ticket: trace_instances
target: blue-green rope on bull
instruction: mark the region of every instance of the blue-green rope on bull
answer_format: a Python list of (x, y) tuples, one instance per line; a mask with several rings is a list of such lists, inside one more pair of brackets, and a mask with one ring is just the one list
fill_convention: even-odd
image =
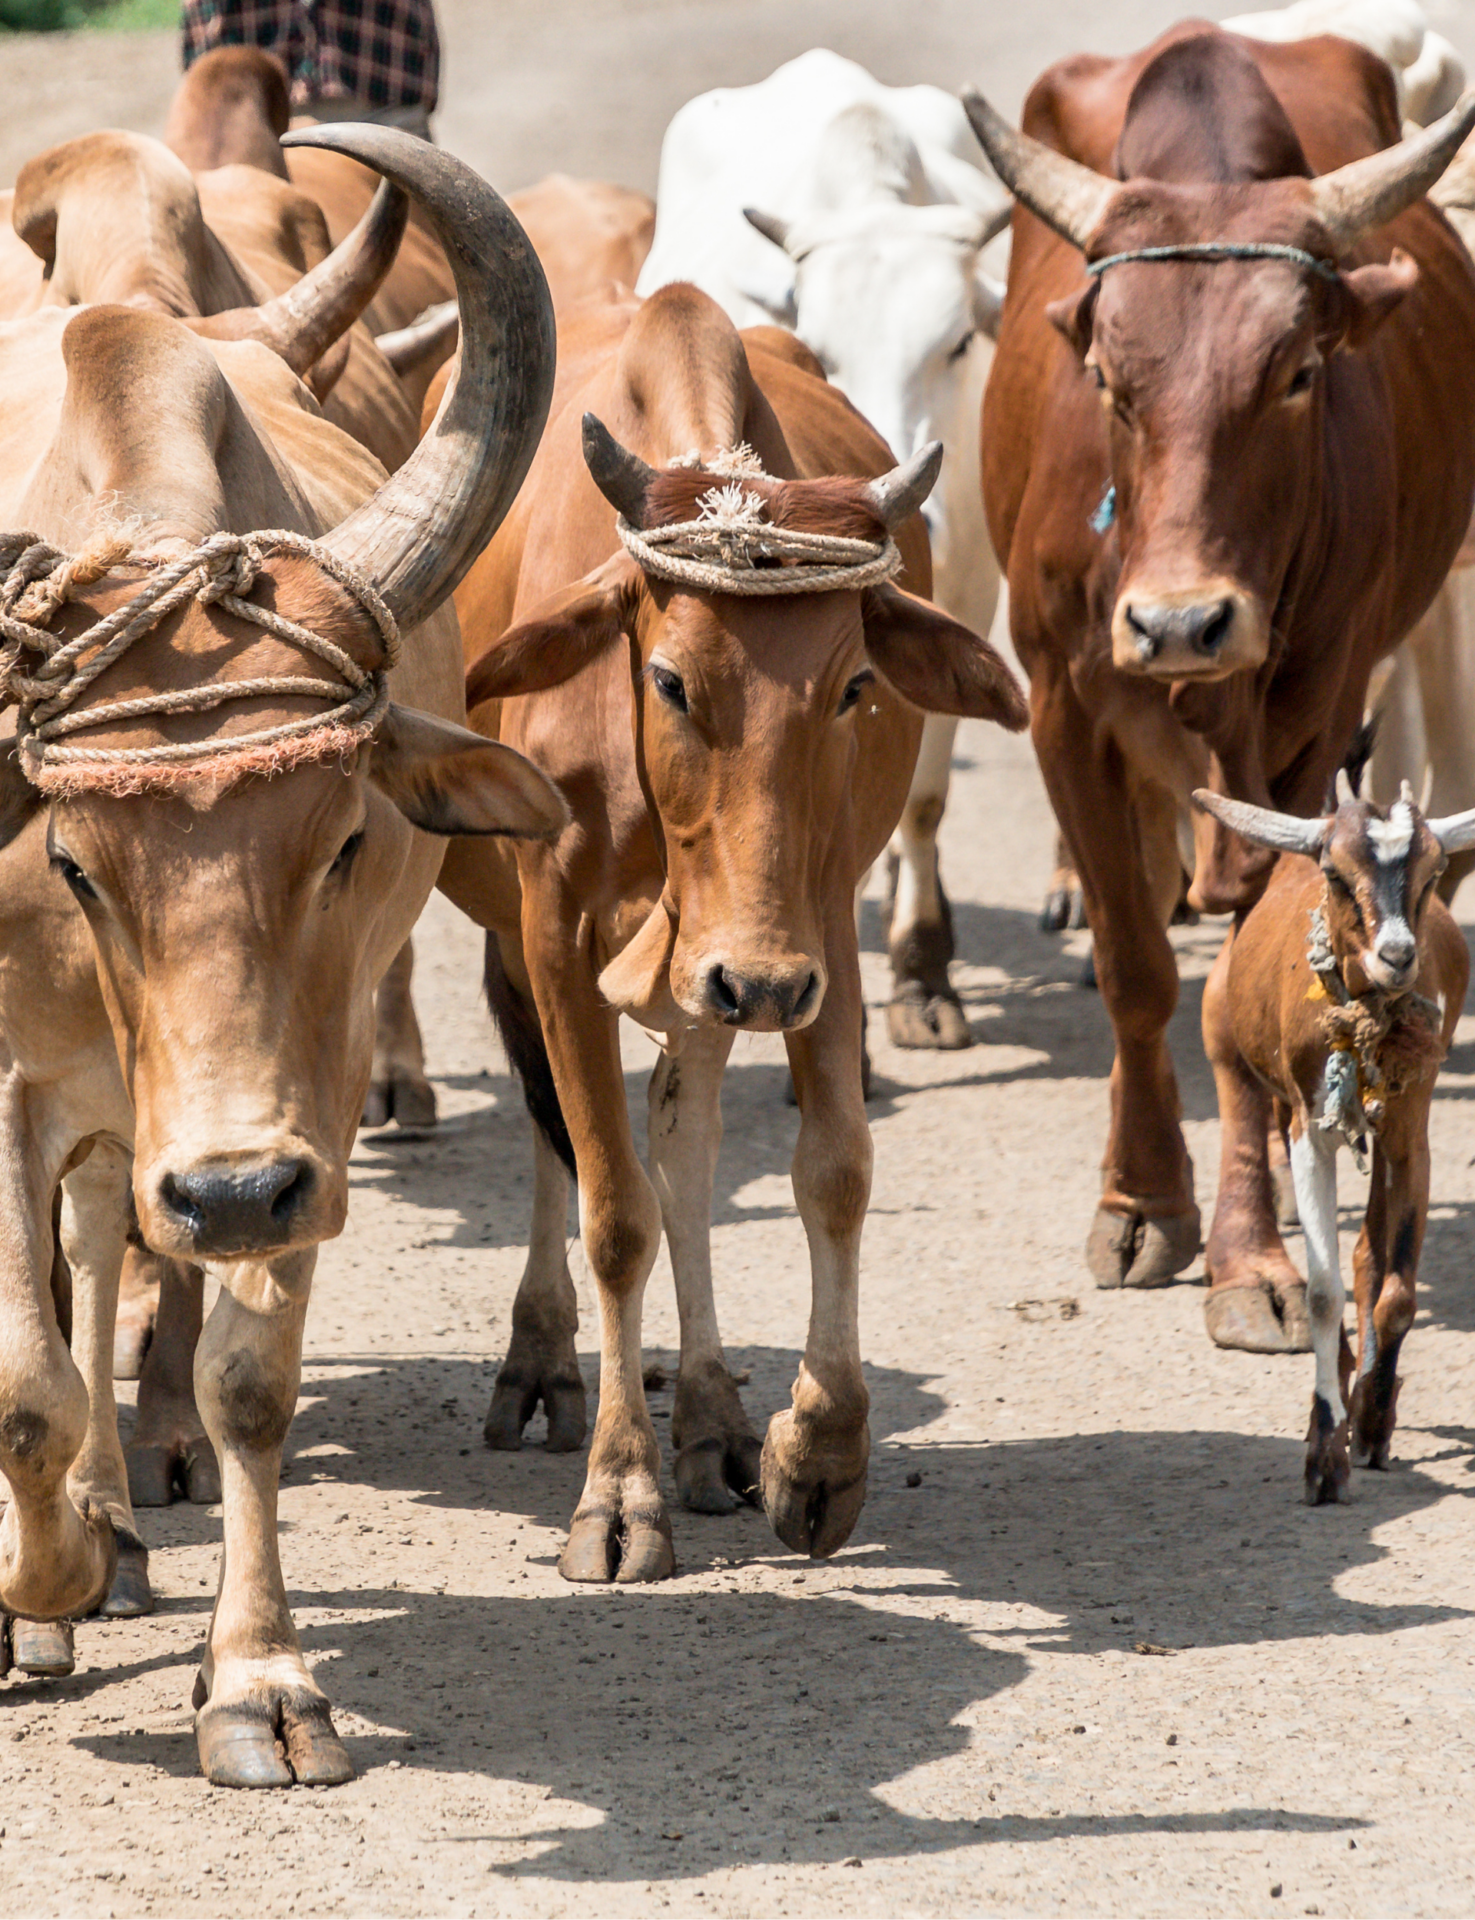
[(1178, 260), (1208, 260), (1279, 259), (1308, 268), (1330, 282), (1340, 278), (1337, 267), (1300, 248), (1276, 243), (1244, 243), (1225, 240), (1149, 247), (1116, 253), (1085, 264), (1087, 276), (1097, 277), (1111, 267), (1124, 263)]

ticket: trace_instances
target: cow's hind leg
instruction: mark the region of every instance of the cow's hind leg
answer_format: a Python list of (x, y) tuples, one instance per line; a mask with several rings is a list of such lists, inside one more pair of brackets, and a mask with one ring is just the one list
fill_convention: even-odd
[(585, 1389), (576, 1349), (578, 1302), (567, 1262), (569, 1171), (563, 1155), (572, 1153), (541, 1030), (519, 955), (504, 952), (495, 934), (487, 934), (485, 982), (489, 1005), (511, 1062), (522, 1081), (533, 1126), (534, 1192), (527, 1262), (513, 1303), (511, 1340), (499, 1370), (484, 1426), (485, 1444), (496, 1450), (520, 1450), (524, 1430), (542, 1403), (547, 1416), (547, 1451), (574, 1451), (583, 1444), (587, 1423)]
[(158, 1273), (150, 1263), (125, 1257), (120, 1281), (114, 1345), (113, 1376), (115, 1380), (139, 1379), (155, 1330), (160, 1301)]
[(1305, 1499), (1314, 1505), (1346, 1499), (1350, 1475), (1347, 1422), (1341, 1378), (1342, 1325), (1345, 1291), (1340, 1269), (1336, 1191), (1336, 1140), (1313, 1123), (1291, 1142), (1291, 1162), (1299, 1211), (1305, 1236), (1309, 1279), (1308, 1298), (1316, 1377), (1305, 1462)]
[(193, 1504), (214, 1504), (222, 1498), (219, 1469), (194, 1398), (194, 1360), (203, 1317), (204, 1273), (200, 1267), (168, 1259), (130, 1245), (123, 1270), (154, 1274), (159, 1302), (155, 1331), (140, 1376), (135, 1427), (126, 1452), (130, 1491), (135, 1506), (168, 1506), (178, 1491)]
[(413, 942), (407, 939), (378, 987), (375, 1004), (375, 1039), (371, 1077), (363, 1108), (362, 1126), (379, 1129), (393, 1121), (401, 1128), (426, 1129), (437, 1125), (437, 1105), (434, 1090), (425, 1076), (422, 1038), (412, 998)]
[(891, 849), (896, 884), (888, 940), (894, 987), (886, 1013), (891, 1044), (910, 1049), (960, 1049), (972, 1045), (972, 1034), (947, 969), (954, 956), (952, 916), (940, 879), (937, 839), (946, 804), (957, 719), (933, 714), (926, 719), (914, 776)]
[(805, 1351), (789, 1408), (772, 1416), (762, 1454), (761, 1481), (765, 1510), (778, 1537), (790, 1548), (819, 1558), (835, 1553), (848, 1539), (865, 1500), (869, 1451), (868, 1396), (861, 1370), (858, 1321), (859, 1249), (870, 1189), (872, 1152), (861, 1089), (859, 1042), (860, 977), (850, 915), (831, 913), (827, 961), (830, 983), (819, 1013), (811, 1026), (787, 1037), (788, 1052), (803, 1119), (792, 1166), (793, 1189), (811, 1251), (812, 1307)]
[(711, 1193), (722, 1132), (720, 1105), (721, 1080), (734, 1037), (732, 1030), (717, 1028), (691, 1034), (678, 1056), (663, 1054), (652, 1075), (649, 1090), (649, 1136), (652, 1179), (660, 1204), (673, 1267), (681, 1324), (681, 1352), (672, 1424), (677, 1489), (685, 1507), (716, 1514), (733, 1510), (739, 1497), (757, 1503), (761, 1446), (749, 1422), (725, 1360), (713, 1296), (710, 1238)]
[(214, 1785), (243, 1787), (338, 1784), (352, 1777), (353, 1767), (333, 1728), (328, 1702), (307, 1668), (290, 1612), (279, 1558), (277, 1508), (280, 1461), (300, 1385), (302, 1335), (317, 1250), (311, 1248), (262, 1263), (241, 1261), (221, 1268), (222, 1290), (201, 1335), (196, 1358), (196, 1398), (222, 1467), (224, 1540), (219, 1589), (195, 1692), (197, 1741), (202, 1769)]
[(1257, 1352), (1307, 1351), (1311, 1344), (1305, 1284), (1284, 1249), (1276, 1219), (1275, 1198), (1267, 1150), (1274, 1101), (1239, 1053), (1226, 991), (1235, 935), (1231, 934), (1221, 950), (1205, 988), (1202, 1010), (1203, 1039), (1215, 1078), (1221, 1125), (1221, 1169), (1216, 1207), (1205, 1250), (1210, 1288), (1204, 1311), (1211, 1338), (1221, 1347)]

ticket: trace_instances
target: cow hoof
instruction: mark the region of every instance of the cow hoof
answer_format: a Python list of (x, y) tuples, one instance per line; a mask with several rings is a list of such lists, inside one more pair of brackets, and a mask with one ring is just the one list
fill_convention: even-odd
[(1154, 1216), (1125, 1215), (1102, 1206), (1097, 1212), (1088, 1237), (1086, 1252), (1087, 1266), (1098, 1288), (1148, 1289), (1169, 1285), (1196, 1257), (1200, 1249), (1200, 1220), (1196, 1208), (1189, 1213)]
[(106, 1597), (97, 1611), (102, 1618), (134, 1618), (153, 1613), (154, 1603), (148, 1572), (148, 1552), (141, 1540), (119, 1529), (119, 1548), (117, 1568)]
[(208, 1702), (197, 1710), (196, 1733), (201, 1769), (212, 1785), (239, 1788), (340, 1785), (354, 1778), (354, 1766), (333, 1727), (327, 1699), (305, 1689), (280, 1690), (268, 1698), (224, 1703)]
[(1052, 933), (1081, 929), (1087, 925), (1084, 897), (1080, 889), (1054, 885), (1047, 893), (1039, 921), (1041, 932)]
[(435, 1128), (439, 1119), (435, 1090), (422, 1075), (391, 1073), (388, 1078), (372, 1081), (366, 1094), (360, 1124), (362, 1128), (371, 1130), (386, 1127), (392, 1122), (402, 1129), (414, 1131), (427, 1131)]
[(920, 982), (908, 982), (897, 991), (886, 1009), (888, 1035), (892, 1045), (907, 1050), (962, 1050), (973, 1045), (973, 1036), (959, 1001), (953, 993), (931, 993)]
[(586, 1396), (582, 1375), (559, 1372), (545, 1379), (540, 1371), (529, 1375), (505, 1362), (498, 1375), (483, 1429), (485, 1444), (494, 1451), (520, 1451), (524, 1432), (541, 1402), (546, 1412), (548, 1425), (544, 1447), (549, 1452), (572, 1452), (582, 1447), (587, 1429)]
[[(1302, 1341), (1294, 1326), (1288, 1326), (1274, 1293), (1266, 1285), (1212, 1286), (1205, 1302), (1205, 1320), (1211, 1340), (1220, 1348), (1265, 1354), (1309, 1351), (1309, 1336)], [(1301, 1306), (1304, 1313), (1304, 1289)]]
[(675, 1482), (682, 1505), (692, 1511), (714, 1514), (731, 1513), (743, 1502), (756, 1506), (760, 1498), (762, 1447), (755, 1434), (748, 1432), (725, 1437), (711, 1436), (679, 1447), (675, 1462)]
[(1280, 1318), (1287, 1351), (1300, 1353), (1313, 1351), (1313, 1344), (1305, 1282), (1297, 1281), (1274, 1287), (1273, 1292), (1273, 1305)]
[(829, 1557), (845, 1545), (866, 1500), (869, 1434), (862, 1423), (858, 1443), (848, 1436), (842, 1446), (807, 1443), (793, 1410), (783, 1410), (772, 1416), (761, 1455), (761, 1486), (764, 1509), (774, 1533), (789, 1549), (817, 1558)]
[(1300, 1220), (1294, 1185), (1294, 1179), (1290, 1168), (1287, 1164), (1274, 1166), (1271, 1170), (1271, 1179), (1274, 1215), (1278, 1227), (1285, 1230), (1299, 1228)]
[(177, 1496), (199, 1505), (218, 1505), (222, 1496), (220, 1473), (212, 1446), (202, 1430), (191, 1434), (180, 1434), (165, 1442), (132, 1442), (125, 1453), (131, 1502), (134, 1508), (168, 1507)]
[(16, 1618), (10, 1622), (10, 1635), (13, 1664), (20, 1672), (39, 1678), (58, 1678), (70, 1675), (75, 1669), (73, 1625), (69, 1620), (41, 1621)]
[(1307, 1505), (1346, 1503), (1350, 1498), (1350, 1468), (1347, 1419), (1334, 1423), (1328, 1403), (1319, 1394), (1314, 1396), (1308, 1436), (1304, 1476), (1304, 1497)]
[(618, 1512), (602, 1507), (576, 1513), (558, 1566), (561, 1576), (571, 1582), (634, 1584), (654, 1583), (670, 1577), (676, 1569), (670, 1522), (658, 1495), (653, 1505), (648, 1496), (639, 1504)]

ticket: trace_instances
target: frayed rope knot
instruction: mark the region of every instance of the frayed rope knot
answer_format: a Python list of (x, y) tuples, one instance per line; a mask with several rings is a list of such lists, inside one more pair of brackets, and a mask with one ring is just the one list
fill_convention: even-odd
[(1367, 1173), (1367, 1131), (1377, 1133), (1385, 1117), (1388, 1099), (1436, 1072), (1445, 1054), (1440, 1010), (1434, 1002), (1412, 991), (1391, 996), (1376, 989), (1361, 997), (1350, 996), (1333, 951), (1322, 904), (1311, 910), (1307, 960), (1320, 985), (1322, 1038), (1330, 1050), (1323, 1070), (1322, 1111), (1316, 1123), (1321, 1130), (1341, 1133), (1360, 1172)]
[(894, 576), (902, 567), (902, 558), (890, 534), (879, 542), (777, 527), (767, 520), (764, 497), (742, 482), (767, 477), (753, 449), (741, 444), (703, 462), (691, 454), (677, 465), (700, 466), (729, 482), (699, 497), (697, 519), (654, 529), (637, 529), (619, 515), (616, 529), (625, 548), (647, 573), (700, 591), (754, 597), (828, 591), (854, 591)]
[[(371, 735), (388, 706), (387, 674), (397, 657), (400, 634), (393, 614), (369, 580), (321, 544), (289, 529), (215, 534), (184, 555), (171, 558), (139, 555), (122, 535), (109, 535), (73, 556), (29, 533), (0, 533), (0, 703), (19, 706), (17, 744), (25, 774), (40, 790), (60, 796), (95, 790), (118, 794), (177, 788), (188, 779), (233, 780), (249, 772), (273, 773), (309, 760), (343, 756)], [(228, 680), (73, 709), (83, 693), (137, 640), (190, 600), (214, 606), (318, 656), (339, 676), (336, 680), (285, 674)], [(289, 553), (310, 561), (352, 595), (372, 621), (383, 642), (383, 665), (366, 669), (334, 642), (248, 599), (270, 554)], [(208, 711), (234, 699), (303, 696), (329, 700), (331, 709), (243, 733), (146, 747), (101, 748), (61, 744), (77, 732), (147, 716)], [(129, 600), (68, 641), (46, 632), (50, 619), (71, 596), (119, 565), (144, 569), (148, 578)]]

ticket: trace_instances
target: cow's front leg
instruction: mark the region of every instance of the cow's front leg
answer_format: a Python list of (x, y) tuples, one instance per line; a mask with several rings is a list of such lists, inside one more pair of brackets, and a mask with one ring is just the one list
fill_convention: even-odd
[(721, 1513), (732, 1511), (739, 1497), (757, 1503), (761, 1447), (747, 1417), (725, 1359), (716, 1313), (712, 1279), (710, 1232), (712, 1186), (722, 1134), (719, 1089), (734, 1037), (732, 1029), (712, 1028), (692, 1033), (677, 1056), (663, 1054), (652, 1074), (649, 1089), (649, 1135), (651, 1174), (660, 1205), (673, 1267), (681, 1328), (681, 1351), (672, 1422), (676, 1483), (683, 1505), (698, 1511)]
[[(0, 1469), (11, 1495), (0, 1522), (0, 1614), (42, 1621), (61, 1620), (89, 1613), (104, 1601), (116, 1570), (117, 1546), (112, 1520), (105, 1506), (73, 1501), (66, 1478), (88, 1435), (89, 1403), (87, 1388), (58, 1325), (52, 1280), (54, 1241), (52, 1195), (56, 1176), (35, 1165), (22, 1084), (11, 1074), (0, 1095), (7, 1158), (20, 1175), (0, 1188)], [(8, 1629), (0, 1617), (0, 1640), (8, 1640)]]
[(1221, 1347), (1256, 1352), (1305, 1352), (1311, 1347), (1305, 1284), (1286, 1253), (1278, 1226), (1267, 1142), (1273, 1129), (1273, 1098), (1242, 1057), (1235, 1036), (1227, 985), (1235, 937), (1232, 932), (1221, 950), (1205, 988), (1202, 1010), (1203, 1039), (1215, 1078), (1221, 1126), (1221, 1160), (1218, 1196), (1205, 1252), (1211, 1289), (1204, 1308), (1210, 1336)]
[(961, 1049), (972, 1045), (972, 1034), (948, 972), (955, 951), (951, 910), (941, 883), (937, 839), (947, 800), (957, 719), (931, 714), (924, 723), (918, 759), (906, 803), (891, 848), (895, 887), (888, 941), (893, 974), (892, 996), (886, 1011), (891, 1044), (910, 1049)]
[(601, 1324), (600, 1402), (590, 1447), (586, 1480), (558, 1568), (569, 1581), (651, 1582), (674, 1572), (671, 1526), (660, 1491), (660, 1452), (644, 1396), (641, 1348), (641, 1314), (645, 1287), (659, 1247), (661, 1217), (656, 1195), (636, 1153), (627, 1111), (616, 1014), (603, 1000), (577, 939), (577, 911), (566, 901), (534, 901), (530, 893), (524, 898), (524, 929), (532, 928), (543, 947), (528, 946), (529, 973), (551, 1067), (577, 1162), (582, 1248), (599, 1300)]
[(1350, 1477), (1347, 1422), (1340, 1373), (1345, 1290), (1340, 1269), (1336, 1192), (1336, 1138), (1312, 1122), (1292, 1140), (1290, 1155), (1299, 1212), (1305, 1237), (1308, 1271), (1308, 1301), (1316, 1376), (1305, 1463), (1305, 1498), (1309, 1505), (1345, 1500)]
[(162, 1257), (137, 1247), (129, 1247), (124, 1266), (125, 1278), (130, 1271), (152, 1273), (159, 1304), (154, 1332), (140, 1375), (135, 1426), (126, 1453), (130, 1491), (135, 1506), (169, 1506), (177, 1490), (193, 1504), (214, 1504), (222, 1498), (219, 1469), (194, 1399), (194, 1360), (203, 1318), (204, 1274), (200, 1267)]
[(1103, 1167), (1102, 1198), (1087, 1241), (1087, 1264), (1099, 1287), (1152, 1287), (1167, 1284), (1196, 1257), (1201, 1239), (1190, 1160), (1180, 1125), (1180, 1100), (1165, 1033), (1179, 994), (1176, 963), (1165, 929), (1181, 879), (1174, 802), (1134, 794), (1117, 745), (1100, 738), (1066, 677), (1041, 669), (1031, 685), (1032, 734), (1058, 819), (1076, 855), (1093, 939), (1096, 976), (1117, 1045), (1110, 1081), (1111, 1120)]
[(425, 1074), (422, 1038), (412, 998), (413, 943), (407, 939), (381, 981), (375, 998), (375, 1037), (371, 1078), (363, 1109), (362, 1126), (380, 1128), (394, 1121), (400, 1128), (423, 1129), (437, 1125), (436, 1095)]
[(1402, 1136), (1375, 1143), (1367, 1223), (1353, 1262), (1358, 1322), (1357, 1374), (1349, 1411), (1353, 1464), (1387, 1469), (1396, 1419), (1399, 1353), (1416, 1311), (1416, 1277), (1427, 1215), (1429, 1176), (1426, 1103), (1409, 1099), (1410, 1106), (1423, 1104), (1423, 1114), (1397, 1116)]
[(332, 1726), (329, 1705), (306, 1665), (289, 1609), (278, 1552), (277, 1503), (282, 1448), (294, 1414), (300, 1380), (302, 1335), (317, 1250), (308, 1249), (261, 1262), (241, 1261), (221, 1268), (221, 1292), (200, 1337), (195, 1368), (197, 1402), (222, 1468), (224, 1541), (218, 1594), (195, 1691), (197, 1741), (203, 1772), (216, 1785), (247, 1787), (338, 1784), (352, 1777), (353, 1767)]
[(101, 1611), (109, 1617), (132, 1617), (152, 1611), (147, 1552), (135, 1526), (113, 1387), (115, 1316), (131, 1203), (131, 1157), (121, 1146), (99, 1139), (85, 1160), (67, 1174), (62, 1185), (61, 1238), (72, 1279), (72, 1353), (82, 1372), (88, 1395), (88, 1424), (83, 1444), (68, 1473), (68, 1489), (80, 1508), (100, 1508), (108, 1514), (118, 1545), (118, 1567)]
[(812, 1277), (812, 1306), (805, 1351), (789, 1408), (772, 1416), (762, 1454), (761, 1481), (765, 1510), (777, 1536), (789, 1547), (819, 1558), (835, 1553), (849, 1537), (865, 1499), (869, 1450), (868, 1395), (861, 1372), (858, 1320), (859, 1252), (871, 1181), (872, 1151), (860, 1080), (861, 998), (858, 958), (850, 916), (831, 912), (827, 947), (828, 989), (819, 1014), (809, 1027), (787, 1037), (790, 1065), (803, 1117), (791, 1171), (795, 1198), (808, 1239)]

